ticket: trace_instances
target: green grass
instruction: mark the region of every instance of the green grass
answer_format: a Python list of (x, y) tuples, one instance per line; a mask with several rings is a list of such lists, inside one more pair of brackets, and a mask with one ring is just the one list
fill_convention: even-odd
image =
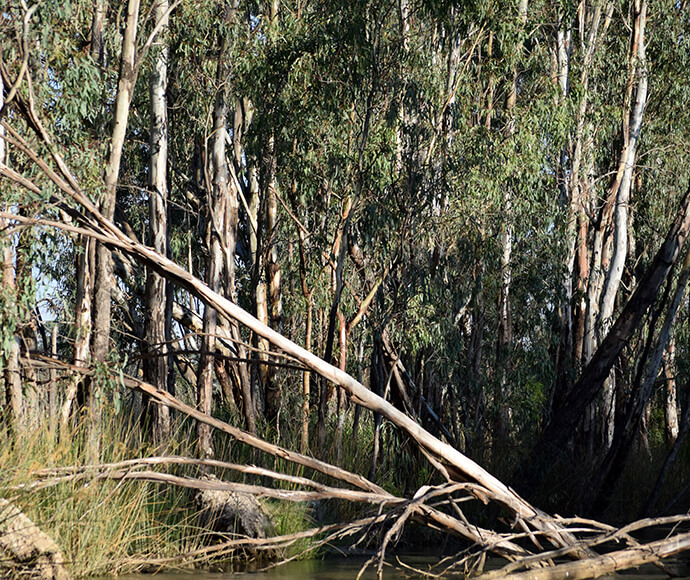
[[(89, 479), (66, 481), (41, 489), (22, 487), (36, 480), (35, 473), (38, 469), (86, 464), (85, 444), (88, 439), (86, 424), (81, 424), (59, 438), (55, 429), (46, 423), (21, 435), (14, 442), (5, 434), (0, 435), (0, 495), (15, 504), (61, 547), (71, 574), (76, 577), (123, 573), (141, 569), (150, 558), (170, 558), (198, 547), (199, 530), (195, 528), (195, 517), (188, 491), (149, 483), (136, 482), (96, 481)], [(131, 447), (131, 429), (123, 429), (119, 424), (121, 418), (112, 416), (105, 419), (101, 444), (101, 462), (110, 462), (147, 456), (150, 452), (145, 446)]]
[[(4, 428), (0, 419), (0, 496), (9, 499), (60, 545), (73, 577), (121, 574), (142, 570), (155, 571), (171, 568), (216, 565), (208, 560), (182, 560), (180, 556), (200, 548), (210, 541), (219, 541), (198, 527), (193, 491), (168, 485), (132, 481), (122, 482), (89, 478), (66, 481), (39, 490), (28, 486), (38, 480), (36, 473), (39, 469), (88, 465), (89, 424), (85, 420), (59, 436), (57, 428), (47, 420), (23, 432), (16, 441)], [(106, 463), (166, 454), (196, 457), (196, 423), (178, 415), (171, 440), (166, 449), (154, 449), (147, 443), (140, 424), (131, 418), (130, 410), (105, 403), (100, 434), (100, 463)], [(381, 452), (376, 472), (376, 482), (395, 493), (412, 493), (421, 485), (431, 482), (429, 470), (414, 469), (419, 460), (406, 438), (397, 436), (391, 425), (384, 421), (381, 437)], [(265, 504), (274, 521), (276, 535), (289, 535), (325, 522), (350, 520), (370, 514), (372, 506), (332, 500), (318, 506), (319, 522), (314, 522), (314, 505), (272, 501)], [(337, 486), (337, 482), (276, 457), (258, 452), (216, 431), (214, 438), (216, 459), (235, 463), (254, 464), (294, 475), (302, 475)], [(351, 408), (345, 425), (342, 467), (366, 475), (369, 469), (373, 431), (371, 413), (363, 413), (356, 442), (352, 432), (352, 412)], [(263, 435), (290, 449), (299, 449), (299, 423), (284, 418), (279, 432), (266, 425), (259, 425)], [(303, 554), (312, 557), (319, 538), (299, 540), (274, 555), (279, 558), (290, 558)], [(217, 472), (218, 477), (225, 480), (291, 488), (293, 483), (265, 481), (229, 471)], [(199, 468), (187, 466), (161, 466), (159, 470), (178, 475), (199, 476)], [(326, 461), (333, 461), (335, 423), (333, 418), (327, 428)], [(316, 427), (312, 425), (311, 434), (315, 445)], [(221, 407), (216, 414), (229, 414)]]

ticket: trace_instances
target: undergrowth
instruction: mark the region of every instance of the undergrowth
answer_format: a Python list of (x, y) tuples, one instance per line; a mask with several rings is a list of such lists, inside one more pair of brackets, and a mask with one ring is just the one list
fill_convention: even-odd
[[(85, 465), (87, 461), (88, 422), (82, 422), (59, 436), (55, 424), (45, 421), (32, 429), (28, 429), (16, 438), (5, 432), (0, 434), (0, 495), (16, 505), (61, 547), (70, 573), (76, 577), (124, 573), (143, 569), (152, 558), (170, 558), (199, 547), (199, 532), (189, 492), (171, 487), (136, 481), (97, 481), (92, 478), (67, 480), (44, 487), (35, 487), (36, 473), (40, 469)], [(100, 462), (114, 462), (151, 455), (151, 450), (141, 444), (132, 444), (138, 439), (135, 425), (122, 426), (122, 416), (103, 416)]]
[[(55, 421), (42, 420), (15, 436), (0, 427), (0, 495), (19, 507), (39, 528), (53, 538), (61, 548), (72, 577), (85, 577), (208, 566), (218, 563), (202, 559), (181, 559), (182, 555), (197, 552), (207, 544), (222, 539), (199, 528), (194, 491), (174, 486), (136, 481), (97, 480), (92, 477), (63, 480), (44, 486), (46, 478), (37, 476), (40, 470), (72, 466), (87, 466), (93, 459), (93, 452), (88, 452), (90, 422), (84, 419), (61, 434)], [(106, 403), (101, 422), (99, 463), (110, 463), (159, 455), (196, 456), (196, 431), (194, 421), (178, 417), (170, 441), (164, 449), (155, 449), (147, 443), (140, 422), (125, 419), (135, 414), (118, 412)], [(346, 502), (295, 503), (270, 500), (264, 503), (275, 524), (275, 535), (294, 534), (330, 520), (342, 520), (355, 515), (363, 506), (354, 506)], [(308, 473), (300, 466), (260, 453), (218, 432), (214, 435), (216, 459), (236, 463), (263, 465), (290, 474), (324, 479), (318, 474)], [(314, 539), (300, 539), (275, 555), (280, 558), (318, 555)], [(200, 473), (197, 467), (168, 465), (151, 468), (183, 476), (198, 477)], [(262, 483), (242, 474), (223, 470), (213, 470), (222, 480), (249, 483)], [(346, 451), (349, 467), (365, 469), (364, 461), (353, 452), (358, 446), (348, 439), (353, 448)], [(298, 449), (298, 442), (282, 439), (282, 445)], [(268, 485), (292, 487), (290, 483), (274, 481)], [(359, 438), (366, 438), (369, 434), (363, 429)]]
[[(0, 427), (0, 496), (14, 503), (61, 547), (71, 574), (74, 578), (211, 565), (211, 561), (182, 559), (182, 555), (199, 550), (210, 541), (221, 541), (199, 527), (194, 491), (169, 485), (132, 481), (97, 480), (92, 477), (64, 480), (38, 488), (36, 482), (47, 483), (36, 475), (41, 469), (88, 465), (93, 459), (93, 450), (88, 450), (90, 423), (84, 419), (61, 434), (55, 421), (44, 419), (14, 436)], [(99, 463), (110, 463), (159, 455), (196, 456), (196, 430), (194, 421), (177, 416), (170, 441), (164, 449), (155, 449), (148, 443), (140, 422), (127, 418), (137, 415), (105, 403), (100, 432)], [(351, 520), (368, 514), (372, 506), (334, 500), (322, 502), (295, 503), (270, 500), (264, 503), (274, 522), (276, 535), (289, 535), (326, 523)], [(381, 451), (375, 477), (377, 483), (397, 494), (407, 494), (430, 482), (428, 472), (410, 468), (417, 459), (407, 442), (396, 437), (385, 422), (381, 434)], [(301, 475), (332, 484), (327, 478), (281, 459), (255, 451), (217, 431), (214, 442), (216, 459), (239, 464), (255, 464), (293, 475)], [(347, 469), (366, 475), (370, 466), (373, 423), (370, 417), (363, 417), (355, 439), (349, 419), (345, 426), (342, 465)], [(260, 426), (264, 436), (292, 449), (299, 449), (299, 430), (287, 422), (278, 437), (265, 425)], [(278, 559), (317, 554), (318, 538), (299, 540), (277, 554)], [(168, 465), (152, 468), (182, 476), (199, 477), (197, 467)], [(213, 470), (222, 480), (262, 484), (246, 475), (230, 471)], [(333, 429), (329, 429), (323, 460), (334, 462)], [(292, 487), (291, 483), (272, 481), (268, 485)]]

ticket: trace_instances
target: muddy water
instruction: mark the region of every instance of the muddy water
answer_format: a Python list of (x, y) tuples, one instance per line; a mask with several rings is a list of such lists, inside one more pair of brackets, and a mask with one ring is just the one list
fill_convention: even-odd
[[(214, 573), (198, 571), (193, 573), (157, 575), (153, 577), (141, 575), (121, 576), (117, 580), (297, 580), (354, 580), (366, 560), (355, 558), (328, 558), (321, 560), (309, 560), (291, 563), (267, 570), (251, 571), (232, 573)], [(438, 559), (426, 557), (407, 557), (401, 559), (409, 568), (385, 566), (383, 576), (385, 580), (398, 580), (414, 578), (423, 578), (422, 572), (431, 568), (437, 563)], [(627, 580), (667, 580), (669, 577), (656, 567), (651, 565), (622, 572), (617, 576), (607, 576), (603, 578), (615, 578)], [(690, 561), (686, 559), (670, 559), (665, 562), (671, 572), (678, 578), (690, 579)], [(375, 568), (370, 567), (362, 578), (366, 580), (372, 580), (376, 578)], [(506, 562), (499, 560), (492, 560), (487, 564), (487, 569), (499, 567)], [(463, 574), (457, 573), (443, 577), (453, 580), (464, 578)]]

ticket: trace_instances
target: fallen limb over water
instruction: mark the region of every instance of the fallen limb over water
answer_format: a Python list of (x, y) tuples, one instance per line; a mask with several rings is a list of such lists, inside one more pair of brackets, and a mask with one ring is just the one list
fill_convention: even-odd
[(593, 578), (649, 563), (654, 563), (684, 551), (690, 549), (690, 533), (684, 533), (638, 546), (631, 546), (625, 549), (577, 561), (562, 563), (549, 568), (531, 569), (521, 572), (515, 572), (503, 570), (486, 573), (480, 577), (485, 580), (553, 580), (566, 578), (575, 580)]
[[(346, 538), (356, 538), (356, 544), (371, 536), (372, 530), (381, 530), (377, 549), (362, 570), (373, 564), (381, 575), (388, 549), (409, 522), (420, 523), (464, 539), (471, 546), (446, 567), (444, 571), (457, 571), (458, 567), (478, 573), (482, 571), (484, 555), (492, 553), (508, 560), (506, 567), (480, 576), (489, 580), (500, 578), (589, 578), (663, 559), (690, 548), (690, 534), (680, 534), (641, 546), (630, 534), (640, 530), (690, 521), (690, 515), (640, 520), (619, 529), (590, 519), (553, 517), (541, 513), (542, 522), (548, 522), (545, 530), (536, 530), (516, 519), (517, 532), (498, 532), (472, 524), (462, 511), (462, 504), (470, 500), (501, 503), (501, 497), (476, 482), (450, 482), (437, 486), (424, 486), (410, 499), (393, 496), (366, 479), (336, 467), (268, 443), (224, 422), (200, 413), (171, 395), (130, 377), (121, 377), (123, 384), (148, 395), (158, 402), (208, 424), (258, 449), (311, 469), (344, 484), (359, 487), (354, 490), (321, 483), (307, 477), (290, 475), (252, 465), (243, 465), (208, 459), (204, 460), (177, 456), (152, 457), (102, 464), (40, 469), (32, 473), (33, 482), (23, 485), (27, 489), (38, 489), (69, 481), (136, 480), (195, 489), (229, 491), (293, 502), (331, 500), (366, 503), (380, 506), (381, 513), (376, 516), (314, 528), (293, 534), (262, 538), (233, 537), (211, 546), (169, 558), (145, 560), (139, 564), (147, 567), (199, 562), (245, 549), (268, 551), (284, 548), (304, 538), (313, 538), (311, 550)], [(277, 487), (180, 476), (153, 470), (168, 466), (204, 466), (274, 480)], [(39, 357), (23, 363), (77, 373), (85, 370), (53, 359)], [(572, 542), (550, 550), (541, 549), (541, 540), (559, 537), (572, 538)], [(625, 549), (600, 555), (594, 549), (614, 542), (622, 542), (628, 545)], [(564, 558), (574, 558), (574, 562), (558, 562)], [(283, 489), (278, 486), (288, 484), (292, 489)]]
[[(123, 377), (124, 385), (142, 392), (159, 404), (167, 406), (209, 425), (250, 446), (295, 464), (312, 469), (358, 490), (321, 486), (313, 482), (299, 482), (312, 490), (286, 493), (282, 490), (253, 486), (247, 490), (257, 494), (301, 501), (314, 497), (327, 497), (372, 503), (388, 510), (370, 522), (389, 526), (380, 543), (377, 555), (369, 563), (378, 562), (379, 574), (388, 545), (397, 537), (408, 520), (418, 520), (444, 532), (462, 536), (473, 548), (463, 559), (491, 552), (506, 558), (517, 565), (546, 574), (554, 572), (553, 558), (563, 555), (580, 561), (577, 574), (599, 575), (597, 565), (601, 557), (591, 549), (596, 543), (582, 541), (581, 534), (601, 534), (605, 526), (594, 523), (584, 528), (581, 524), (548, 515), (526, 501), (504, 483), (453, 447), (430, 434), (411, 418), (347, 374), (281, 335), (229, 300), (219, 294), (171, 260), (130, 238), (102, 215), (81, 190), (64, 161), (53, 148), (52, 153), (58, 169), (53, 171), (18, 134), (12, 132), (12, 139), (65, 195), (67, 200), (56, 200), (73, 221), (58, 222), (0, 212), (0, 217), (19, 225), (42, 225), (90, 236), (113, 250), (119, 250), (192, 294), (226, 318), (240, 323), (284, 353), (343, 389), (355, 403), (383, 416), (412, 438), (434, 467), (448, 482), (443, 486), (420, 489), (412, 499), (397, 498), (363, 477), (322, 461), (279, 447), (190, 407), (168, 393), (135, 379)], [(517, 534), (484, 529), (469, 522), (459, 503), (469, 499), (498, 504), (509, 513)], [(190, 487), (210, 484), (132, 467), (128, 469), (111, 468), (94, 471), (96, 478), (143, 479)], [(640, 547), (633, 543), (617, 557), (608, 559), (608, 571), (635, 565), (643, 557)], [(657, 559), (689, 547), (683, 536), (676, 543), (656, 544), (647, 552), (650, 559)], [(0, 174), (35, 192), (41, 190), (32, 182), (0, 164)], [(47, 144), (51, 140), (29, 106), (26, 112), (32, 125)], [(25, 364), (53, 364), (71, 373), (84, 370), (58, 361), (32, 360)], [(362, 529), (361, 524), (344, 524), (337, 534), (344, 535)], [(72, 473), (52, 474), (53, 479), (77, 477), (76, 467)], [(277, 542), (276, 538), (254, 539), (259, 546)], [(286, 479), (266, 472), (262, 474), (281, 481)], [(556, 548), (547, 551), (542, 544)]]

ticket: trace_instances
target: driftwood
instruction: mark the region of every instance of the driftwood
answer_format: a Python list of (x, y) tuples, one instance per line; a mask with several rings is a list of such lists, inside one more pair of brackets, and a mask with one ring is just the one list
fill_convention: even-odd
[[(57, 183), (63, 184), (69, 194), (84, 207), (88, 214), (74, 214), (88, 228), (80, 228), (59, 222), (31, 219), (12, 214), (0, 213), (0, 217), (33, 225), (45, 225), (91, 236), (112, 248), (119, 248), (155, 270), (165, 277), (186, 289), (223, 315), (244, 325), (311, 369), (345, 390), (355, 402), (385, 417), (412, 437), (430, 459), (432, 464), (445, 476), (457, 477), (480, 484), (496, 497), (496, 501), (512, 512), (516, 520), (534, 530), (548, 532), (548, 540), (556, 546), (571, 545), (575, 540), (556, 528), (546, 514), (535, 508), (502, 482), (455, 448), (431, 435), (416, 422), (347, 374), (281, 335), (229, 300), (214, 292), (198, 279), (190, 274), (174, 262), (158, 254), (151, 249), (131, 240), (112, 223), (104, 218), (85, 196), (65, 184), (63, 180), (58, 178)], [(177, 402), (167, 393), (161, 391), (154, 394), (150, 385), (145, 391), (160, 402), (176, 408)], [(198, 419), (201, 414), (188, 408), (186, 413)], [(269, 445), (255, 437), (257, 446)], [(246, 440), (249, 435), (242, 431), (242, 439)], [(0, 174), (7, 174), (4, 167), (0, 167)], [(288, 452), (295, 459), (299, 454)], [(364, 478), (357, 477), (363, 484)], [(145, 389), (139, 384), (140, 391)]]
[(0, 499), (0, 576), (15, 576), (29, 579), (44, 580), (67, 580), (69, 576), (65, 568), (65, 561), (62, 553), (55, 541), (42, 531), (18, 508), (5, 499)]
[(660, 560), (690, 549), (690, 533), (685, 533), (639, 546), (635, 546), (586, 559), (559, 564), (549, 568), (533, 569), (517, 573), (505, 573), (501, 570), (485, 574), (480, 577), (485, 580), (541, 580), (582, 579), (595, 578), (621, 570), (627, 569), (649, 563), (654, 563)]
[[(225, 499), (241, 494), (295, 501), (334, 499), (368, 502), (392, 509), (388, 513), (354, 522), (326, 526), (287, 536), (265, 537), (250, 522), (244, 530), (245, 537), (232, 538), (209, 547), (172, 558), (140, 563), (159, 565), (193, 561), (247, 549), (253, 552), (283, 548), (302, 538), (324, 536), (314, 546), (362, 533), (376, 525), (389, 526), (375, 555), (367, 564), (376, 564), (380, 574), (387, 548), (408, 521), (420, 522), (462, 537), (474, 544), (476, 551), (462, 556), (461, 561), (467, 561), (488, 550), (511, 561), (506, 568), (492, 573), (487, 577), (543, 578), (578, 577), (595, 577), (603, 573), (640, 565), (689, 548), (684, 535), (640, 547), (629, 533), (646, 527), (675, 524), (690, 520), (688, 516), (639, 521), (619, 530), (592, 520), (541, 517), (551, 524), (546, 531), (536, 532), (525, 526), (519, 533), (500, 533), (473, 525), (463, 515), (458, 503), (471, 498), (487, 503), (501, 498), (477, 483), (449, 483), (441, 486), (421, 488), (411, 500), (377, 492), (375, 485), (364, 482), (338, 468), (326, 469), (318, 462), (310, 467), (334, 477), (344, 483), (348, 480), (373, 489), (352, 490), (329, 487), (308, 478), (287, 475), (259, 467), (233, 464), (215, 460), (202, 460), (180, 457), (152, 457), (107, 464), (40, 469), (32, 474), (37, 480), (22, 487), (32, 489), (76, 479), (143, 480), (192, 488), (205, 492), (225, 494)], [(282, 489), (214, 480), (183, 477), (151, 471), (151, 466), (184, 465), (214, 467), (273, 479), (313, 490)], [(171, 396), (135, 379), (124, 378), (126, 385), (150, 394), (154, 400), (177, 409), (231, 434), (237, 435), (239, 430), (188, 407)], [(587, 540), (577, 540), (554, 550), (534, 554), (522, 546), (525, 539), (538, 546), (540, 538), (552, 538), (554, 534), (575, 538), (575, 534), (592, 536)], [(622, 541), (630, 545), (626, 549), (601, 557), (592, 548), (613, 541)], [(224, 508), (222, 499), (208, 501), (219, 506), (216, 514), (225, 518), (229, 525), (235, 526), (237, 515)], [(43, 358), (31, 362), (72, 371), (76, 368), (71, 365)], [(285, 450), (264, 442), (260, 448), (281, 457)], [(553, 565), (556, 558), (581, 557), (590, 554), (579, 562)], [(453, 517), (439, 508), (449, 504), (456, 513)], [(520, 569), (526, 569), (529, 576), (520, 576)], [(240, 435), (248, 436), (247, 442), (253, 443), (252, 437), (240, 431)], [(291, 460), (303, 461), (298, 453)]]
[[(355, 402), (385, 417), (412, 437), (432, 460), (432, 464), (446, 477), (452, 472), (466, 480), (476, 482), (495, 495), (500, 503), (530, 528), (546, 531), (554, 528), (548, 517), (527, 502), (506, 485), (456, 449), (434, 437), (408, 416), (394, 407), (343, 371), (323, 360), (280, 334), (228, 299), (215, 292), (176, 263), (128, 237), (111, 221), (106, 219), (82, 191), (66, 164), (55, 148), (50, 148), (59, 173), (52, 169), (7, 123), (3, 122), (8, 132), (5, 139), (25, 152), (66, 196), (82, 208), (78, 210), (56, 199), (61, 206), (81, 227), (59, 222), (32, 219), (4, 212), (0, 216), (8, 220), (33, 225), (44, 225), (90, 236), (114, 250), (118, 249), (156, 271), (162, 276), (187, 290), (223, 316), (242, 324), (312, 370), (344, 389)], [(28, 104), (22, 110), (31, 125), (46, 144), (53, 143), (33, 108)], [(34, 183), (4, 165), (0, 165), (0, 174), (35, 192), (42, 191)], [(549, 539), (557, 545), (568, 545), (574, 540), (554, 532)], [(451, 469), (441, 468), (445, 463)]]

